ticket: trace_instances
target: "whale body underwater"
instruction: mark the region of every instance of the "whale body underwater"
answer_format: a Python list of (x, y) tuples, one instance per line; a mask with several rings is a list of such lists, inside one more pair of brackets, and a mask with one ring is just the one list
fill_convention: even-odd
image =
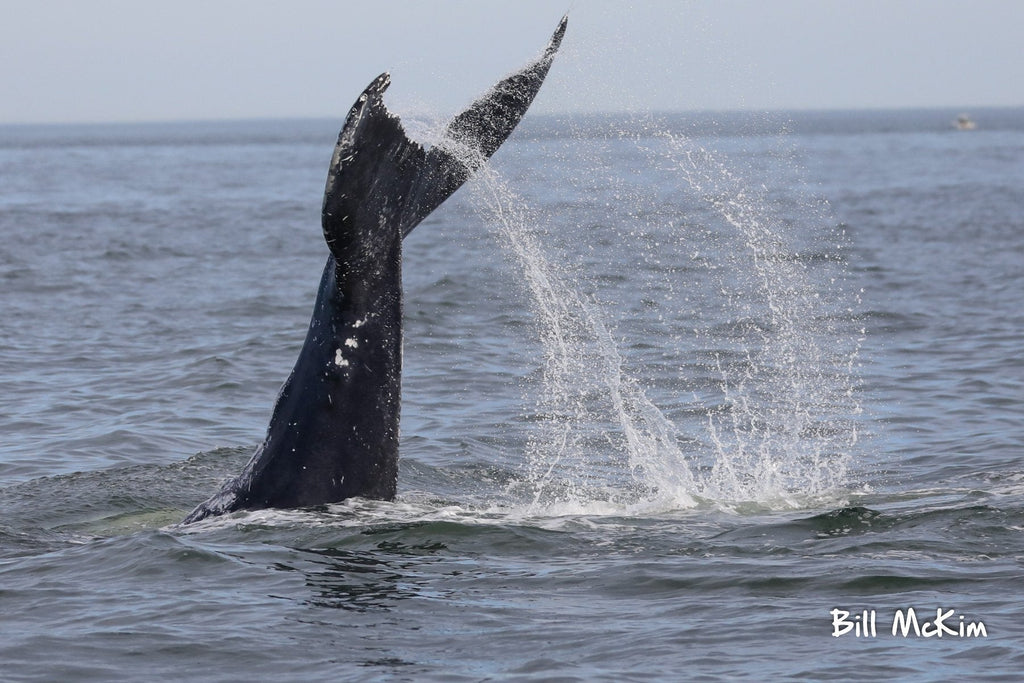
[(427, 149), (407, 137), (399, 119), (384, 106), (382, 97), (391, 80), (386, 72), (374, 80), (354, 103), (340, 132), (328, 173), (322, 209), (322, 230), (329, 250), (306, 338), (292, 372), (280, 390), (265, 438), (241, 473), (183, 519), (184, 524), (242, 509), (293, 508), (329, 504), (353, 497), (391, 500), (397, 489), (402, 350), (402, 300), (401, 269), (402, 239), (454, 192), (500, 147), (521, 120), (543, 83), (566, 30), (567, 18), (562, 19), (541, 57), (502, 80), (449, 123), (440, 142)]

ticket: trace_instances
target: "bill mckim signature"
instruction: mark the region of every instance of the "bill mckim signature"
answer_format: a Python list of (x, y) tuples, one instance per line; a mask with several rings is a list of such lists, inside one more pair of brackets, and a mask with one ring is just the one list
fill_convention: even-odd
[[(970, 621), (953, 609), (936, 608), (934, 612), (921, 610), (920, 614), (913, 606), (906, 609), (897, 609), (888, 623), (883, 618), (882, 627), (889, 625), (889, 632), (893, 637), (912, 638), (985, 638), (989, 636), (983, 621)], [(860, 638), (877, 638), (879, 624), (877, 611), (873, 609), (854, 614), (849, 611), (836, 608), (829, 611), (832, 618), (832, 636), (837, 638), (848, 635)]]

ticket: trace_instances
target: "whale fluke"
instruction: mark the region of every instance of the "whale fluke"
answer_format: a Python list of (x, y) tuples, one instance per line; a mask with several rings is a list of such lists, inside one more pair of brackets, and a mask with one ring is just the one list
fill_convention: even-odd
[(240, 474), (186, 517), (185, 524), (239, 509), (303, 507), (331, 503), (357, 496), (380, 499), (394, 499), (397, 485), (402, 333), (401, 240), (457, 189), (500, 147), (523, 117), (543, 83), (566, 30), (567, 18), (563, 18), (542, 56), (501, 81), (451, 121), (440, 141), (427, 149), (407, 137), (398, 117), (388, 111), (381, 99), (391, 80), (387, 73), (380, 75), (364, 90), (351, 109), (342, 128), (329, 167), (322, 209), (322, 229), (329, 251), (307, 335), (294, 368), (280, 391), (264, 441)]

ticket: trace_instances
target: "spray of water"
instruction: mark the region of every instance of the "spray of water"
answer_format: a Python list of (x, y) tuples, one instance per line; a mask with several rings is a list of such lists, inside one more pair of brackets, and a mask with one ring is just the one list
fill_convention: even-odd
[[(688, 340), (675, 331), (658, 338), (703, 349), (711, 386), (678, 401), (696, 403), (703, 418), (697, 435), (691, 422), (684, 430), (650, 399), (641, 382), (630, 372), (609, 318), (615, 310), (587, 292), (589, 275), (549, 257), (544, 228), (550, 218), (512, 191), (492, 166), (483, 165), (470, 186), (479, 212), (501, 235), (531, 299), (543, 359), (542, 376), (529, 409), (536, 428), (529, 438), (522, 483), (531, 512), (691, 507), (703, 500), (730, 507), (749, 503), (772, 507), (797, 507), (843, 487), (856, 432), (848, 418), (858, 411), (852, 370), (857, 350), (831, 312), (839, 290), (822, 293), (820, 279), (811, 277), (809, 259), (796, 250), (789, 226), (775, 214), (763, 185), (755, 191), (724, 159), (689, 140), (654, 127), (634, 126), (627, 135), (653, 168), (659, 168), (671, 184), (717, 223), (717, 228), (686, 229), (681, 218), (648, 195), (634, 193), (628, 218), (643, 225), (617, 225), (618, 235), (631, 236), (654, 227), (675, 242), (674, 249), (707, 266), (702, 287), (716, 289), (726, 325), (719, 319), (695, 326)], [(677, 295), (674, 280), (657, 289), (679, 314), (694, 301)], [(608, 185), (622, 184), (613, 167), (603, 166)], [(816, 260), (835, 270), (842, 265), (827, 255)], [(442, 142), (459, 156), (472, 157), (450, 140)], [(821, 225), (825, 218), (807, 204), (806, 211)], [(635, 243), (624, 238), (624, 250)]]
[[(714, 464), (701, 482), (701, 495), (720, 500), (780, 501), (795, 506), (801, 496), (818, 496), (843, 487), (851, 453), (858, 434), (851, 417), (859, 412), (852, 369), (861, 339), (849, 339), (830, 310), (848, 296), (837, 285), (835, 273), (823, 287), (812, 277), (810, 260), (834, 274), (840, 265), (838, 257), (823, 250), (813, 256), (796, 251), (791, 229), (773, 210), (766, 190), (739, 176), (717, 155), (683, 137), (660, 132), (656, 139), (661, 144), (646, 151), (667, 164), (696, 196), (731, 228), (740, 247), (731, 253), (729, 279), (734, 289), (726, 297), (735, 311), (735, 319), (746, 322), (742, 359), (726, 367), (716, 356), (722, 398), (721, 408), (707, 411), (707, 430), (714, 447)], [(812, 205), (805, 204), (802, 211), (813, 219), (810, 227), (820, 227), (826, 220)]]
[[(569, 274), (548, 260), (534, 228), (544, 220), (507, 186), (492, 168), (485, 168), (473, 185), (478, 206), (489, 222), (498, 227), (520, 270), (534, 306), (544, 358), (542, 384), (534, 411), (542, 417), (527, 449), (527, 477), (532, 509), (560, 503), (578, 506), (597, 500), (621, 505), (635, 502), (645, 480), (644, 470), (664, 451), (676, 451), (674, 427), (646, 397), (639, 384), (623, 371), (621, 358), (597, 303), (579, 292)], [(688, 499), (693, 486), (687, 468), (674, 469), (663, 485), (674, 485), (676, 498)]]

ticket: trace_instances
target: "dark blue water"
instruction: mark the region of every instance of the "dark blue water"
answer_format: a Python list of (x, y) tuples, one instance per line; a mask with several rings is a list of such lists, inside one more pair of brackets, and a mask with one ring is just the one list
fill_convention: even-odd
[[(301, 345), (326, 250), (318, 227), (319, 202), (338, 121), (0, 128), (0, 678), (7, 680), (474, 680), (495, 679), (628, 680), (1017, 679), (1024, 662), (1024, 361), (1024, 110), (973, 111), (978, 130), (954, 130), (956, 112), (928, 111), (557, 119), (529, 118), (481, 176), (437, 211), (405, 241), (406, 332), (399, 501), (352, 501), (318, 510), (249, 512), (181, 529), (176, 522), (240, 468), (262, 437), (273, 401)], [(912, 608), (923, 631), (892, 634), (893, 617)], [(855, 617), (873, 611), (875, 635), (857, 635)]]

